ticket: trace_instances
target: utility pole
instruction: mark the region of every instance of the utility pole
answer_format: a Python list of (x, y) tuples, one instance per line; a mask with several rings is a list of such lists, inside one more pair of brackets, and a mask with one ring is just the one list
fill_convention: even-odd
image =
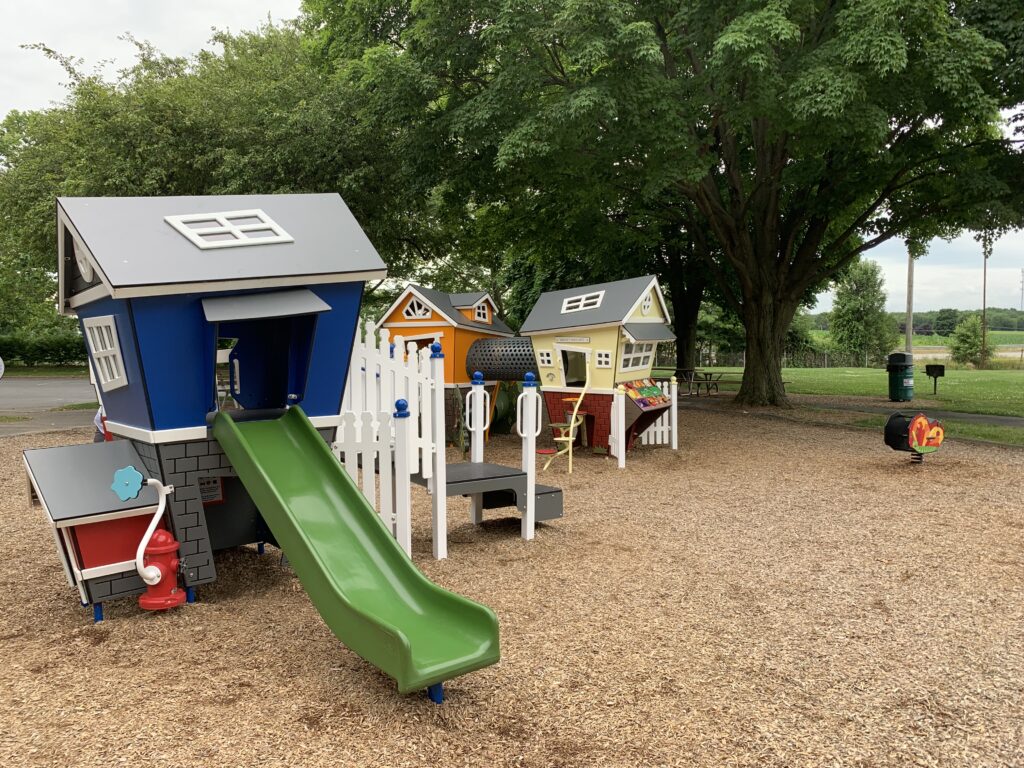
[(913, 354), (913, 295), (914, 273), (914, 264), (915, 260), (912, 248), (908, 248), (907, 285), (906, 313), (905, 324), (905, 352)]
[(987, 336), (987, 262), (992, 250), (992, 236), (991, 232), (984, 232), (982, 235), (983, 257), (983, 295), (982, 318), (982, 367), (986, 366), (988, 357)]

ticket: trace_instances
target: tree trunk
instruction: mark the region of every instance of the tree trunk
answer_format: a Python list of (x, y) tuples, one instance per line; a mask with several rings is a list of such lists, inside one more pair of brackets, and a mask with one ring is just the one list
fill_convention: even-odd
[(745, 297), (743, 304), (743, 317), (746, 334), (745, 368), (740, 389), (735, 399), (736, 404), (752, 406), (775, 406), (790, 407), (784, 388), (781, 369), (787, 331), (797, 310), (797, 303), (789, 301), (780, 301), (769, 295), (762, 295), (755, 297)]
[(692, 371), (697, 365), (697, 327), (699, 310), (704, 298), (707, 285), (706, 269), (694, 254), (694, 243), (691, 235), (683, 246), (677, 238), (667, 237), (663, 248), (666, 259), (663, 277), (668, 289), (673, 311), (673, 324), (676, 334), (676, 375), (682, 377), (684, 369)]
[(695, 269), (687, 272), (680, 270), (669, 273), (669, 291), (672, 298), (674, 327), (676, 334), (676, 359), (677, 377), (683, 369), (695, 369), (697, 356), (696, 349), (698, 316), (705, 289), (704, 278)]

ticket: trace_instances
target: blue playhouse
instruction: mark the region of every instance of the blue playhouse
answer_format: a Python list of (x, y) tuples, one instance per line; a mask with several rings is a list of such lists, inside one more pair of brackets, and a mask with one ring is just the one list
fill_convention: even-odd
[[(331, 454), (365, 282), (386, 276), (385, 264), (338, 194), (276, 195), (131, 198), (62, 198), (57, 201), (59, 310), (79, 319), (111, 441), (24, 452), (30, 495), (45, 511), (69, 585), (100, 620), (104, 601), (154, 591), (152, 580), (143, 580), (142, 553), (164, 567), (163, 597), (194, 596), (196, 587), (216, 580), (216, 551), (264, 541), (281, 546), (326, 623), (345, 644), (396, 679), (402, 692), (431, 686), (498, 660), (497, 622), (490, 610), (434, 586), (415, 568)], [(113, 476), (131, 466), (153, 481), (123, 500), (110, 489)]]

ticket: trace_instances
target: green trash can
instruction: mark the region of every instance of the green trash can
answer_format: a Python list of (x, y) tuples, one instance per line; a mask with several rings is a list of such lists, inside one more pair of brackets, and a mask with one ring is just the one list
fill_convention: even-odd
[(889, 354), (887, 363), (889, 399), (894, 402), (906, 402), (912, 400), (914, 392), (913, 369), (913, 354), (904, 352), (898, 352)]

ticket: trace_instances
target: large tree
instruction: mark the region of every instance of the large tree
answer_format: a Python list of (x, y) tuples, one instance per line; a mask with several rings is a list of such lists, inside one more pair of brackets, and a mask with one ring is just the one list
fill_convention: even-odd
[(1019, 34), (1008, 27), (1019, 12), (995, 0), (952, 5), (944, 0), (659, 0), (553, 0), (542, 5), (509, 0), (420, 0), (415, 4), (366, 1), (349, 7), (342, 19), (318, 12), (331, 4), (311, 0), (307, 4), (323, 48), (355, 39), (407, 61), (406, 70), (434, 91), (428, 120), (464, 168), (503, 180), (476, 187), (477, 193), (514, 187), (554, 206), (567, 188), (616, 188), (620, 199), (599, 196), (603, 211), (622, 211), (689, 235), (688, 212), (693, 211), (715, 243), (700, 253), (720, 292), (745, 325), (747, 364), (738, 400), (752, 404), (785, 404), (780, 365), (786, 332), (803, 298), (830, 282), (863, 253), (892, 238), (999, 217), (1019, 191), (1010, 181), (1021, 176), (1021, 156), (999, 131), (999, 111), (1021, 103)]
[(411, 161), (422, 138), (411, 134), (400, 120), (384, 126), (378, 121), (382, 111), (346, 73), (326, 77), (298, 28), (284, 24), (237, 35), (216, 34), (213, 41), (221, 51), (204, 51), (190, 58), (169, 58), (140, 42), (136, 62), (111, 82), (83, 69), (82, 64), (42, 47), (39, 55), (50, 55), (66, 67), (69, 94), (63, 103), (45, 110), (9, 113), (0, 125), (0, 279), (6, 295), (18, 288), (17, 297), (0, 309), (0, 327), (41, 311), (52, 315), (55, 243), (54, 198), (60, 195), (186, 195), (338, 191), (351, 207), (395, 274), (408, 275), (439, 252), (449, 238), (434, 214), (430, 183)]
[(872, 261), (861, 261), (851, 266), (837, 284), (834, 305), (830, 318), (830, 332), (832, 341), (840, 351), (865, 364), (883, 362), (899, 341), (899, 333), (895, 320), (885, 309), (887, 297), (884, 287), (884, 280), (878, 264)]

